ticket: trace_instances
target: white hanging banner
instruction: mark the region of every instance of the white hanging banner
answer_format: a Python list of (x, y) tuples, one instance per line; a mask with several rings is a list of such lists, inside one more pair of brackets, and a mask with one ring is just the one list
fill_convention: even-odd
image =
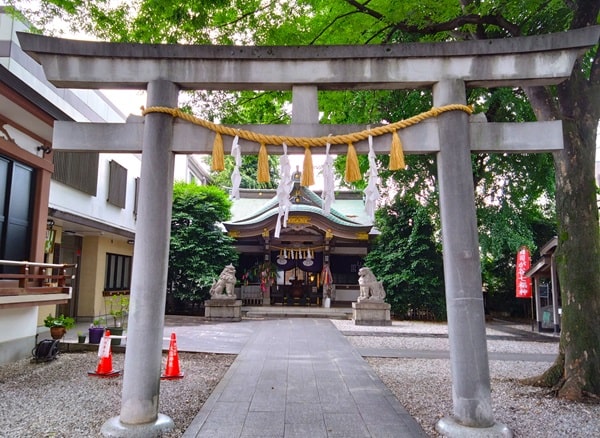
[(291, 167), (287, 153), (287, 146), (284, 142), (282, 145), (283, 149), (283, 154), (280, 159), (280, 182), (276, 192), (279, 205), (278, 210), (278, 216), (274, 233), (274, 237), (279, 239), (282, 226), (285, 228), (287, 225), (288, 216), (291, 205), (290, 194), (293, 186), (293, 182), (291, 176)]
[(323, 171), (324, 187), (322, 195), (323, 203), (322, 209), (325, 214), (329, 214), (330, 212), (332, 202), (335, 200), (334, 174), (333, 163), (333, 157), (329, 153), (330, 145), (328, 142), (326, 145), (326, 155), (323, 167)]
[(240, 199), (240, 192), (239, 190), (241, 181), (241, 177), (239, 168), (241, 165), (241, 151), (238, 143), (239, 137), (236, 135), (233, 140), (232, 144), (231, 153), (235, 160), (235, 166), (231, 176), (232, 186), (232, 190), (231, 194), (232, 198), (236, 199)]
[(368, 181), (367, 187), (364, 191), (365, 197), (365, 210), (370, 219), (374, 222), (377, 203), (380, 197), (380, 194), (377, 187), (378, 181), (378, 173), (376, 160), (376, 156), (373, 149), (373, 143), (372, 136), (369, 135), (368, 139), (369, 147), (368, 159), (369, 163), (369, 169), (367, 173)]

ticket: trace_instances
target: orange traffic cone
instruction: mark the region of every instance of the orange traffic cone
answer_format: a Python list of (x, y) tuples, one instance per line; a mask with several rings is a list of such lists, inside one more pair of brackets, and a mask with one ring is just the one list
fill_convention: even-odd
[(180, 370), (176, 339), (175, 333), (172, 333), (171, 336), (169, 349), (165, 372), (161, 375), (161, 379), (176, 379), (183, 378), (184, 374)]
[(105, 377), (115, 377), (119, 375), (121, 371), (119, 370), (113, 370), (112, 363), (111, 343), (110, 334), (110, 330), (105, 330), (104, 336), (103, 336), (99, 345), (98, 355), (99, 359), (96, 371), (89, 371), (88, 375), (92, 376)]

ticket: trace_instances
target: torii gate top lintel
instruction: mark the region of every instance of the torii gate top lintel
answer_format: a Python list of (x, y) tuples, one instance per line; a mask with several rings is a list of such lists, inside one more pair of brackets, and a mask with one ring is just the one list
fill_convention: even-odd
[(528, 37), (458, 42), (341, 46), (229, 46), (117, 43), (80, 41), (22, 33), (17, 34), (23, 50), (43, 65), (48, 80), (58, 87), (96, 89), (146, 89), (149, 82), (162, 79), (175, 83), (182, 89), (213, 89), (236, 90), (247, 89), (286, 90), (295, 85), (316, 84), (321, 89), (390, 89), (427, 87), (444, 78), (457, 78), (465, 81), (466, 85), (487, 87), (555, 84), (569, 76), (575, 59), (585, 49), (597, 43), (600, 35), (600, 26), (593, 26), (566, 32)]

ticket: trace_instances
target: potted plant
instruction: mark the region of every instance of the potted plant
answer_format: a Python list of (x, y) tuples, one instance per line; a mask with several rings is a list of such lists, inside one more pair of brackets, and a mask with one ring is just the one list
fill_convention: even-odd
[[(129, 295), (117, 294), (106, 298), (105, 303), (109, 313), (113, 319), (113, 325), (106, 328), (110, 331), (111, 335), (121, 336), (124, 331), (128, 314), (129, 302)], [(120, 345), (122, 339), (111, 339), (111, 345)]]
[(44, 325), (50, 329), (50, 334), (53, 339), (61, 339), (64, 335), (68, 329), (72, 328), (75, 324), (75, 320), (70, 317), (66, 317), (62, 314), (55, 317), (50, 314), (44, 319)]
[(78, 343), (85, 343), (86, 337), (86, 335), (82, 332), (78, 332)]
[(89, 342), (91, 344), (99, 344), (104, 333), (103, 319), (98, 318), (94, 319), (88, 330)]

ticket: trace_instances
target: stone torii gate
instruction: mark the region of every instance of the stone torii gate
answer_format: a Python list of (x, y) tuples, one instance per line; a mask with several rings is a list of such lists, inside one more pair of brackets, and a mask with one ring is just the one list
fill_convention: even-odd
[[(21, 47), (42, 65), (48, 80), (58, 87), (97, 89), (147, 89), (147, 107), (177, 107), (179, 90), (292, 90), (293, 100), (291, 125), (240, 127), (261, 133), (316, 137), (360, 131), (366, 127), (318, 124), (317, 90), (401, 89), (432, 88), (434, 106), (466, 103), (466, 87), (528, 86), (557, 84), (569, 77), (576, 57), (599, 41), (600, 26), (563, 33), (533, 37), (446, 43), (352, 46), (270, 47), (151, 45), (76, 41), (19, 33)], [(510, 436), (510, 430), (493, 419), (481, 280), (480, 261), (470, 154), (481, 152), (527, 153), (556, 151), (562, 147), (561, 121), (508, 124), (490, 123), (457, 110), (401, 131), (405, 153), (436, 153), (437, 161), (452, 378), (453, 413), (439, 421), (436, 429), (447, 436)], [(53, 146), (59, 150), (142, 153), (139, 205), (132, 275), (130, 317), (120, 416), (108, 420), (101, 429), (106, 436), (156, 436), (173, 427), (172, 419), (158, 412), (158, 403), (172, 197), (174, 154), (210, 153), (213, 133), (195, 125), (175, 120), (169, 114), (151, 113), (143, 117), (130, 117), (125, 124), (55, 123)], [(390, 138), (374, 138), (375, 153), (389, 153)], [(240, 140), (242, 154), (257, 154), (259, 145)], [(367, 141), (354, 144), (358, 153), (368, 153)], [(331, 153), (346, 153), (346, 147), (331, 146)], [(269, 146), (270, 154), (281, 154), (281, 147)], [(303, 148), (288, 147), (290, 153), (304, 153)], [(225, 153), (231, 142), (224, 138)]]

